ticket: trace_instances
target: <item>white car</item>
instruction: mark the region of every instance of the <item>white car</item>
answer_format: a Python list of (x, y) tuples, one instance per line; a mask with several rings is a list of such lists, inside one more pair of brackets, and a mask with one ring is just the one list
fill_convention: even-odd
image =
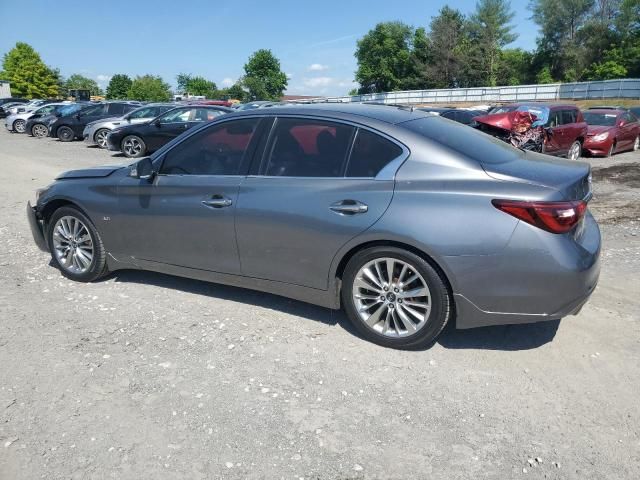
[(165, 112), (177, 106), (175, 103), (155, 103), (145, 105), (119, 117), (113, 117), (97, 120), (86, 125), (83, 132), (83, 139), (89, 143), (97, 145), (101, 148), (107, 148), (107, 135), (115, 128), (131, 124), (143, 123), (153, 119)]
[(37, 99), (33, 99), (28, 102), (23, 104), (13, 106), (7, 111), (8, 115), (12, 115), (25, 112), (32, 111), (48, 103), (53, 103), (49, 100)]
[(7, 130), (16, 132), (17, 133), (24, 133), (26, 129), (27, 120), (35, 116), (42, 117), (52, 114), (64, 106), (68, 105), (71, 102), (63, 102), (59, 103), (51, 103), (40, 107), (34, 110), (30, 110), (9, 115), (5, 120), (5, 126)]

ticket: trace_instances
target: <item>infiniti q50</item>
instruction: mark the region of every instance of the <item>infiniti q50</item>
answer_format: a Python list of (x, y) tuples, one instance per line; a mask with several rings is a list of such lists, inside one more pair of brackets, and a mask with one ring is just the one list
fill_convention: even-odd
[(363, 337), (382, 345), (400, 348), (424, 347), (432, 343), (449, 321), (461, 328), (557, 319), (578, 312), (595, 287), (599, 274), (600, 230), (586, 207), (592, 195), (589, 164), (518, 150), (483, 133), (429, 113), (387, 106), (327, 104), (252, 110), (230, 114), (187, 131), (153, 154), (130, 165), (84, 169), (62, 173), (53, 184), (39, 191), (36, 205), (26, 207), (36, 245), (51, 254), (54, 263), (68, 279), (90, 282), (119, 269), (143, 269), (260, 290), (336, 309), (343, 308)]

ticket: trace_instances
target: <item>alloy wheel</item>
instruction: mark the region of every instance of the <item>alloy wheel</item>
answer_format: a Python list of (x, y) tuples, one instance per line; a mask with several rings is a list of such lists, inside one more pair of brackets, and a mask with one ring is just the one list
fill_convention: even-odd
[(385, 257), (376, 259), (365, 264), (358, 272), (353, 282), (352, 295), (353, 301), (360, 318), (364, 324), (377, 333), (392, 338), (407, 337), (415, 334), (426, 325), (430, 315), (432, 302), (430, 292), (426, 281), (416, 268), (409, 263), (395, 258)]
[(106, 148), (107, 146), (107, 136), (109, 132), (107, 129), (100, 129), (95, 135), (95, 140), (97, 144), (100, 148)]
[(127, 137), (123, 143), (123, 147), (124, 153), (128, 156), (134, 157), (139, 154), (142, 150), (142, 144), (137, 138), (133, 137)]
[(63, 216), (55, 224), (52, 238), (53, 242), (53, 251), (60, 265), (70, 273), (81, 274), (87, 272), (90, 268), (93, 260), (94, 250), (93, 241), (86, 225), (76, 217), (70, 216)]
[(47, 136), (48, 132), (48, 130), (46, 126), (42, 124), (35, 124), (32, 129), (32, 133), (34, 137), (43, 137)]
[(13, 127), (16, 132), (20, 133), (24, 133), (26, 128), (26, 124), (25, 120), (16, 120), (14, 123)]
[(580, 144), (576, 141), (571, 147), (569, 152), (568, 157), (571, 160), (578, 160), (578, 159), (580, 155)]

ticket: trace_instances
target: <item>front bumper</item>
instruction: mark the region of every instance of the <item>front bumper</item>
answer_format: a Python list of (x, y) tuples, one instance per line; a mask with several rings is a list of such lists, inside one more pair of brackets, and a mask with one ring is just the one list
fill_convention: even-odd
[(38, 216), (36, 209), (28, 202), (26, 210), (27, 216), (34, 241), (40, 250), (46, 252), (50, 251), (44, 235), (44, 223)]
[(587, 137), (583, 145), (583, 151), (587, 152), (589, 155), (598, 156), (606, 156), (608, 153), (613, 143), (613, 139), (609, 138), (605, 140), (596, 142)]

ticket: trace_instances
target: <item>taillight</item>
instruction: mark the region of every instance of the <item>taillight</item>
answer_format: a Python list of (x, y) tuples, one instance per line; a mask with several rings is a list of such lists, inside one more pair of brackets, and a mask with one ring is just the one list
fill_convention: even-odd
[(549, 202), (508, 200), (496, 199), (491, 202), (498, 209), (530, 224), (552, 233), (565, 233), (569, 231), (581, 220), (585, 213), (587, 208), (587, 201)]

